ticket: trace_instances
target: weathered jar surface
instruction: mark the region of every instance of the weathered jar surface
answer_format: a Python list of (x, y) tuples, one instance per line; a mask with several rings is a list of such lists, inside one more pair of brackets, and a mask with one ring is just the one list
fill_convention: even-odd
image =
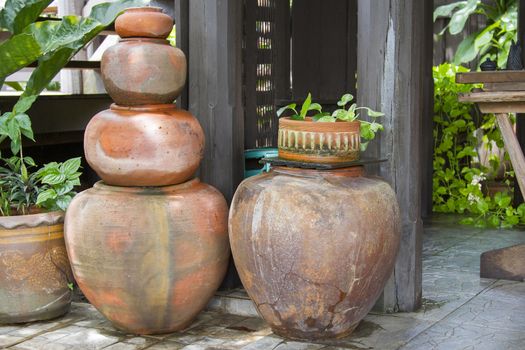
[[(130, 9), (117, 18), (116, 28), (119, 35), (124, 38), (117, 44), (107, 49), (101, 59), (101, 71), (104, 84), (108, 93), (117, 104), (127, 106), (154, 104), (166, 104), (173, 103), (180, 94), (186, 82), (187, 68), (187, 61), (185, 55), (180, 49), (170, 46), (166, 39), (173, 26), (173, 21), (169, 16), (162, 14), (160, 9), (150, 8)], [(168, 20), (171, 24), (166, 26)]]
[(84, 147), (86, 159), (90, 165), (107, 184), (119, 186), (160, 186), (178, 184), (188, 180), (194, 175), (203, 156), (205, 140), (203, 131), (197, 119), (187, 111), (176, 108), (175, 105), (158, 105), (138, 107), (124, 107), (112, 105), (111, 109), (100, 112), (89, 123), (86, 129), (84, 139)]
[(65, 314), (70, 308), (72, 293), (67, 284), (73, 281), (64, 241), (63, 230), (64, 212), (51, 212), (38, 214), (4, 217), (0, 217), (0, 323), (19, 323), (51, 319)]
[(399, 210), (394, 192), (386, 182), (376, 178), (365, 177), (361, 167), (329, 171), (305, 170), (286, 168), (276, 168), (269, 173), (249, 178), (242, 183), (235, 194), (230, 212), (229, 227), (231, 247), (236, 266), (244, 286), (256, 305), (260, 314), (270, 325), (275, 333), (288, 338), (303, 339), (317, 339), (342, 337), (350, 334), (374, 305), (393, 269), (400, 238)]
[(74, 198), (67, 212), (65, 223), (66, 244), (74, 275), (81, 290), (93, 305), (118, 328), (135, 334), (148, 334), (167, 333), (186, 328), (206, 305), (222, 281), (228, 264), (229, 250), (227, 227), (227, 205), (223, 196), (212, 187), (194, 179), (183, 184), (174, 186), (138, 188), (115, 187), (97, 183), (95, 187), (81, 193)]
[(279, 118), (278, 143), (278, 149), (279, 157), (286, 160), (313, 163), (338, 163), (355, 161), (359, 159), (360, 149), (360, 121), (346, 122), (315, 122), (307, 116), (306, 120), (293, 120), (287, 117)]

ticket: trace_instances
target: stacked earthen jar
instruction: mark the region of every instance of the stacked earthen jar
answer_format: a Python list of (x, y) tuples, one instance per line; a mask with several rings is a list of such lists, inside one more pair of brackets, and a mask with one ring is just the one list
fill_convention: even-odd
[(183, 52), (169, 45), (166, 39), (173, 27), (173, 20), (159, 9), (148, 7), (128, 10), (116, 20), (116, 30), (122, 39), (118, 44), (107, 50), (102, 59), (102, 74), (107, 91), (115, 102), (110, 109), (97, 114), (90, 122), (85, 133), (85, 155), (90, 165), (103, 180), (92, 188), (78, 195), (68, 209), (65, 224), (66, 243), (75, 278), (81, 290), (93, 305), (118, 328), (137, 334), (167, 333), (187, 327), (207, 303), (221, 283), (227, 268), (229, 253), (227, 225), (227, 203), (219, 191), (193, 178), (204, 152), (204, 134), (196, 118), (188, 112), (177, 108), (173, 102), (179, 95), (186, 81), (187, 63)]

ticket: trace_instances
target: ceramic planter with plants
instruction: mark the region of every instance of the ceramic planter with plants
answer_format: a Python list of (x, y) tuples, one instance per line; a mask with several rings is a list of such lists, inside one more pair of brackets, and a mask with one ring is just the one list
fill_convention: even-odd
[[(291, 162), (286, 166), (273, 166), (270, 172), (247, 179), (240, 185), (234, 197), (230, 211), (229, 222), (230, 243), (235, 263), (243, 284), (262, 317), (269, 323), (274, 332), (284, 337), (296, 339), (318, 339), (343, 337), (351, 333), (370, 310), (381, 293), (393, 269), (400, 239), (400, 226), (399, 211), (395, 194), (389, 184), (376, 177), (367, 177), (363, 167), (358, 165), (349, 167), (341, 163), (356, 159), (359, 151), (359, 134), (370, 140), (382, 127), (376, 122), (362, 122), (360, 131), (355, 104), (344, 110), (352, 98), (345, 94), (339, 104), (342, 108), (330, 115), (322, 113), (320, 106), (312, 103), (309, 96), (299, 114), (289, 118), (281, 118), (279, 157), (309, 163), (310, 169), (298, 168), (296, 162)], [(331, 170), (319, 170), (328, 164), (333, 165)], [(313, 109), (316, 114), (309, 118), (306, 113)], [(374, 119), (382, 113), (369, 112)]]
[(0, 14), (0, 26), (12, 35), (0, 44), (0, 84), (10, 75), (36, 61), (37, 65), (12, 111), (0, 115), (0, 143), (9, 142), (13, 157), (6, 157), (7, 150), (3, 151), (0, 167), (0, 323), (13, 323), (49, 319), (65, 313), (70, 306), (72, 276), (64, 243), (63, 224), (65, 211), (74, 194), (74, 187), (79, 185), (80, 158), (71, 159), (63, 163), (50, 163), (38, 170), (32, 158), (23, 155), (22, 137), (33, 139), (31, 121), (27, 113), (33, 103), (54, 77), (74, 55), (114, 20), (116, 16), (128, 7), (144, 4), (143, 0), (122, 0), (95, 6), (88, 17), (65, 16), (60, 20), (48, 20), (36, 22), (42, 12), (53, 0), (7, 0)]
[(52, 163), (32, 172), (35, 165), (31, 157), (24, 157), (20, 148), (19, 155), (6, 159), (2, 159), (3, 164), (0, 169), (0, 323), (15, 323), (49, 319), (59, 316), (68, 311), (70, 305), (72, 284), (73, 280), (64, 242), (63, 224), (65, 211), (74, 194), (73, 190), (79, 183), (80, 158), (71, 159), (63, 163)]
[[(336, 110), (331, 114), (322, 111), (321, 104), (313, 103), (310, 93), (298, 113), (296, 109), (297, 104), (291, 104), (280, 109), (277, 114), (280, 116), (290, 110), (294, 115), (280, 118), (279, 123), (278, 143), (279, 157), (288, 160), (312, 163), (333, 163), (350, 162), (359, 159), (360, 151), (365, 148), (370, 140), (374, 139), (376, 133), (384, 128), (375, 120), (384, 114), (374, 111), (367, 107), (358, 107), (356, 103), (352, 103), (354, 97), (350, 94), (344, 94), (337, 104), (341, 108)], [(372, 122), (359, 120), (359, 110), (366, 110)], [(367, 141), (361, 143), (361, 138)]]
[(84, 147), (87, 161), (103, 180), (74, 199), (67, 213), (65, 223), (66, 245), (77, 283), (90, 302), (117, 327), (131, 333), (142, 334), (168, 333), (186, 328), (206, 305), (222, 281), (229, 261), (229, 251), (227, 227), (227, 204), (221, 192), (193, 177), (203, 156), (204, 133), (196, 117), (172, 104), (184, 86), (186, 78), (186, 58), (182, 51), (169, 45), (166, 38), (173, 27), (173, 20), (157, 7), (129, 9), (117, 19), (115, 27), (122, 40), (103, 54), (101, 71), (104, 83), (115, 104), (94, 116), (86, 128)]

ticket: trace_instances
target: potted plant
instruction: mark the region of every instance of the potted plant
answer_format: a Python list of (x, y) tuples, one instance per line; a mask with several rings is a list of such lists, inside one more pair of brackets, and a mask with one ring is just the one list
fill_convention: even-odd
[(1, 159), (0, 176), (0, 323), (17, 323), (54, 318), (67, 312), (71, 303), (72, 276), (64, 243), (63, 228), (64, 212), (75, 193), (73, 189), (80, 184), (79, 179), (80, 158), (71, 159), (63, 163), (50, 163), (37, 170), (32, 171), (36, 166), (32, 158), (23, 156), (21, 148), (19, 155), (5, 159)]
[(60, 20), (48, 20), (36, 22), (42, 12), (53, 0), (8, 0), (0, 13), (0, 27), (10, 32), (10, 38), (0, 44), (0, 86), (6, 77), (34, 62), (39, 62), (13, 110), (0, 115), (0, 143), (10, 140), (10, 150), (14, 156), (0, 158), (0, 323), (13, 323), (47, 319), (59, 316), (67, 311), (70, 306), (72, 277), (63, 238), (63, 228), (64, 212), (75, 193), (73, 188), (79, 184), (80, 157), (62, 163), (51, 162), (38, 170), (33, 159), (24, 155), (22, 147), (22, 136), (34, 140), (30, 117), (26, 113), (38, 96), (49, 84), (53, 78), (76, 53), (111, 23), (125, 8), (143, 5), (144, 0), (124, 0), (95, 6), (89, 17), (65, 16)]
[[(331, 113), (323, 112), (320, 104), (312, 102), (311, 94), (308, 95), (298, 113), (295, 103), (283, 107), (277, 111), (279, 118), (287, 111), (292, 111), (293, 115), (280, 118), (279, 122), (278, 145), (280, 158), (288, 160), (312, 163), (333, 163), (350, 162), (359, 159), (359, 153), (366, 148), (370, 140), (374, 139), (377, 132), (383, 130), (383, 126), (376, 119), (384, 115), (367, 107), (358, 107), (356, 103), (352, 103), (354, 97), (350, 94), (344, 94), (337, 104), (340, 108)], [(372, 121), (360, 120), (358, 110), (366, 110)], [(308, 112), (315, 112), (314, 116), (308, 116)], [(367, 141), (361, 143), (361, 138)]]

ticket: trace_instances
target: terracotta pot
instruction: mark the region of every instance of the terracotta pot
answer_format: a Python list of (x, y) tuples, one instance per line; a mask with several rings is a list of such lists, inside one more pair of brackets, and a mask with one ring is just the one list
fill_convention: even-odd
[(359, 159), (360, 145), (360, 121), (348, 122), (314, 122), (310, 117), (303, 121), (292, 120), (286, 117), (279, 119), (278, 143), (279, 157), (288, 160), (312, 163), (337, 163), (353, 161)]
[(63, 238), (63, 212), (46, 213), (18, 216), (0, 217), (0, 323), (19, 323), (50, 319), (63, 315), (69, 310), (72, 294), (67, 284), (72, 282), (72, 276)]
[(65, 224), (66, 243), (74, 275), (81, 290), (91, 303), (118, 328), (132, 333), (143, 334), (167, 333), (186, 328), (206, 305), (220, 284), (225, 274), (229, 258), (229, 248), (227, 230), (227, 205), (223, 196), (215, 189), (195, 179), (180, 185), (164, 187), (132, 188), (107, 186), (100, 182), (92, 188), (77, 195), (68, 209)]
[(136, 37), (140, 37), (159, 38), (166, 39), (173, 29), (174, 21), (169, 15), (162, 13), (162, 9), (157, 7), (142, 7), (138, 8), (129, 8), (115, 20), (115, 28), (118, 35), (123, 38)]
[(181, 183), (191, 178), (198, 168), (204, 152), (204, 133), (197, 119), (188, 112), (177, 108), (173, 105), (157, 105), (131, 108), (112, 105), (111, 109), (100, 112), (89, 123), (86, 129), (84, 139), (84, 146), (86, 158), (89, 164), (107, 184), (122, 186), (161, 186)]
[(230, 212), (229, 225), (231, 247), (236, 266), (244, 286), (256, 305), (260, 314), (278, 335), (288, 338), (310, 340), (343, 337), (351, 333), (370, 310), (381, 293), (392, 272), (400, 238), (400, 223), (398, 206), (394, 192), (386, 182), (376, 178), (365, 177), (361, 167), (330, 171), (302, 170), (277, 167), (268, 173), (249, 178), (242, 183), (235, 194)]
[(159, 12), (155, 12), (155, 8), (140, 8), (127, 11), (117, 19), (117, 30), (120, 35), (127, 38), (106, 50), (102, 57), (101, 64), (101, 71), (104, 84), (108, 93), (117, 104), (128, 106), (154, 104), (166, 104), (173, 103), (180, 94), (186, 82), (187, 68), (187, 63), (185, 55), (180, 49), (170, 46), (168, 41), (164, 39), (171, 29), (173, 23), (170, 17)]

